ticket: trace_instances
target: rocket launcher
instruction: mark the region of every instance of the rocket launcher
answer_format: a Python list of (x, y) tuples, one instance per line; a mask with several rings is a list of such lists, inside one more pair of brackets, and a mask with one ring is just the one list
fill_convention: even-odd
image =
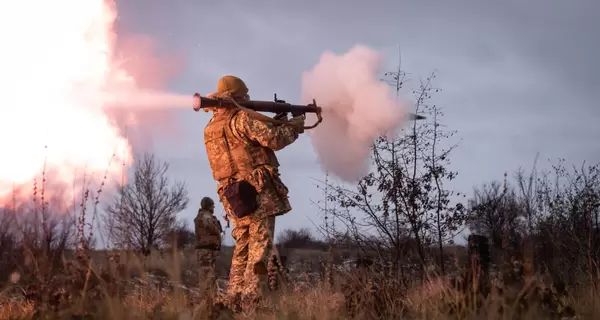
[[(197, 112), (204, 108), (235, 108), (237, 107), (251, 110), (255, 112), (266, 112), (278, 114), (276, 118), (278, 118), (289, 113), (294, 117), (299, 116), (304, 116), (308, 113), (314, 113), (317, 117), (317, 122), (311, 126), (306, 127), (303, 129), (312, 129), (322, 122), (322, 108), (317, 105), (315, 99), (311, 104), (303, 105), (294, 105), (278, 99), (276, 93), (274, 96), (274, 101), (258, 101), (252, 100), (236, 101), (228, 99), (214, 99), (200, 96), (200, 94), (195, 93), (193, 97), (193, 109)], [(421, 120), (426, 118), (424, 116), (413, 114), (407, 114), (409, 120)]]

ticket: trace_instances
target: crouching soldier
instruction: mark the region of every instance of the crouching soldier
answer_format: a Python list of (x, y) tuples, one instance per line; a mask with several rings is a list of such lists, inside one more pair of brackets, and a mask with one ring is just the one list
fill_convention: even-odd
[(216, 258), (221, 246), (221, 241), (222, 227), (219, 221), (214, 215), (214, 201), (208, 197), (204, 197), (201, 201), (201, 207), (198, 212), (198, 214), (194, 220), (195, 225), (196, 245), (197, 258), (200, 269), (200, 292), (212, 301), (212, 298), (216, 290), (216, 277), (215, 272)]

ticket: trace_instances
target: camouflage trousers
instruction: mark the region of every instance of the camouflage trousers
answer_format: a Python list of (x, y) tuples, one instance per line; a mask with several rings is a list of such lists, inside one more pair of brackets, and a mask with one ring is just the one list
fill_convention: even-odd
[(273, 237), (275, 226), (275, 217), (271, 216), (266, 218), (252, 221), (248, 224), (235, 226), (232, 232), (232, 236), (235, 240), (235, 248), (233, 254), (229, 278), (228, 295), (231, 297), (240, 295), (246, 297), (259, 297), (268, 284), (268, 267), (270, 258), (272, 254)]
[(209, 299), (213, 298), (216, 292), (216, 276), (215, 272), (216, 260), (217, 251), (210, 249), (197, 249), (196, 252), (197, 256), (197, 260), (199, 267), (199, 290), (201, 295)]

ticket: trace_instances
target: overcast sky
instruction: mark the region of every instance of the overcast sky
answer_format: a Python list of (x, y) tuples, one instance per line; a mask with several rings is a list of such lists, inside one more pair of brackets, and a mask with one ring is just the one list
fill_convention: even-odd
[[(471, 192), (473, 186), (496, 179), (523, 166), (530, 168), (537, 152), (543, 165), (549, 159), (566, 158), (570, 163), (600, 162), (600, 108), (597, 101), (600, 97), (600, 36), (600, 2), (593, 0), (554, 1), (540, 0), (516, 1), (446, 0), (394, 0), (264, 1), (128, 0), (119, 2), (118, 33), (123, 34), (137, 33), (151, 35), (162, 52), (175, 52), (185, 58), (184, 69), (170, 81), (169, 90), (192, 95), (195, 91), (205, 94), (215, 90), (217, 79), (226, 74), (233, 74), (245, 80), (254, 99), (271, 100), (274, 92), (287, 101), (299, 101), (301, 75), (316, 64), (322, 52), (329, 50), (342, 54), (356, 44), (364, 44), (384, 54), (387, 69), (395, 69), (400, 45), (403, 69), (410, 73), (414, 83), (434, 70), (439, 70), (435, 85), (444, 90), (435, 97), (436, 103), (445, 107), (444, 124), (457, 131), (462, 140), (453, 157), (453, 167), (460, 174), (453, 186), (463, 192)], [(216, 197), (216, 183), (212, 178), (203, 143), (203, 130), (210, 116), (206, 113), (195, 113), (190, 109), (170, 111), (178, 128), (176, 135), (165, 135), (162, 129), (146, 129), (146, 146), (171, 163), (172, 176), (187, 183), (191, 198), (190, 206), (181, 216), (191, 221), (203, 196)], [(310, 219), (319, 223), (319, 212), (310, 202), (322, 199), (312, 180), (324, 177), (309, 140), (305, 135), (297, 143), (278, 153), (283, 179), (290, 189), (293, 211), (277, 220), (277, 232), (289, 228), (312, 227)]]

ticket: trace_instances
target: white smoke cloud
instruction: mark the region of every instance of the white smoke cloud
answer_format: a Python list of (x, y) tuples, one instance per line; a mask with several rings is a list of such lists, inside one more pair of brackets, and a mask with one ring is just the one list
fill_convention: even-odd
[(380, 80), (383, 56), (368, 47), (357, 45), (343, 55), (336, 55), (329, 51), (322, 54), (319, 63), (311, 70), (304, 73), (302, 79), (302, 98), (304, 103), (311, 103), (313, 98), (323, 109), (323, 123), (308, 132), (323, 169), (347, 182), (354, 182), (367, 173), (370, 147), (376, 138), (396, 131), (402, 123), (405, 117), (404, 106), (398, 101), (388, 85)]

